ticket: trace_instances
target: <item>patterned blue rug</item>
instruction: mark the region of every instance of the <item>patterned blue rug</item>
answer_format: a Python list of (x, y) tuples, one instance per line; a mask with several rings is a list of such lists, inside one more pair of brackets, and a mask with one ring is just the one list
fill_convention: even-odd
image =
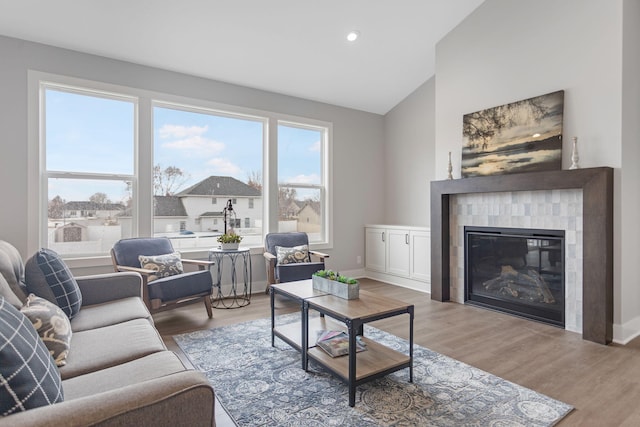
[[(414, 383), (408, 383), (408, 368), (357, 387), (355, 408), (348, 407), (348, 387), (311, 361), (309, 373), (301, 369), (300, 354), (276, 337), (276, 347), (271, 347), (270, 318), (254, 321), (174, 336), (175, 341), (196, 367), (207, 375), (221, 403), (239, 426), (480, 426), (484, 427), (553, 426), (572, 410), (571, 406), (505, 380), (425, 348), (414, 345)], [(408, 354), (408, 342), (365, 324), (365, 336)], [(278, 317), (277, 323), (282, 324), (299, 320), (298, 313)]]

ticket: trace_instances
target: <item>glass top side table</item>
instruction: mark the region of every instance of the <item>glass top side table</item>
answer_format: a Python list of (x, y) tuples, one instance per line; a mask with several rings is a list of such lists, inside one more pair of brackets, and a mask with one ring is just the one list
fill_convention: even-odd
[[(216, 261), (217, 274), (214, 278), (214, 288), (216, 288), (212, 297), (212, 306), (215, 308), (238, 308), (246, 306), (250, 304), (252, 281), (252, 274), (250, 250), (246, 249), (229, 250), (217, 248), (213, 248), (209, 250), (209, 261)], [(223, 292), (222, 282), (224, 258), (228, 258), (230, 262), (231, 287), (228, 292)], [(238, 283), (239, 275), (241, 275), (242, 282)]]

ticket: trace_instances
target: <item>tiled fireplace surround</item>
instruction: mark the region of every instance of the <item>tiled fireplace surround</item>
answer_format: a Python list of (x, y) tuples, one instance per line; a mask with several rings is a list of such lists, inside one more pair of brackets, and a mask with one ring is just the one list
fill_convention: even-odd
[(604, 344), (611, 342), (613, 317), (612, 284), (613, 280), (612, 263), (612, 204), (613, 174), (611, 168), (592, 168), (583, 170), (540, 172), (431, 182), (432, 277), (432, 300), (464, 302), (464, 225), (478, 226), (565, 230), (565, 329), (583, 334), (583, 338)]
[(464, 304), (464, 226), (474, 226), (561, 230), (565, 230), (565, 330), (582, 333), (582, 189), (577, 189), (559, 190), (527, 191), (492, 193), (460, 194), (450, 198), (450, 300)]

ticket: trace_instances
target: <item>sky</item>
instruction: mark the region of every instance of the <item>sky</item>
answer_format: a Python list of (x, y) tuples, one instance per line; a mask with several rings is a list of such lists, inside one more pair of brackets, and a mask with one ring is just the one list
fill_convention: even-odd
[[(117, 100), (46, 89), (46, 168), (50, 171), (65, 171), (87, 173), (134, 174), (134, 161), (135, 103), (125, 100)], [(257, 174), (262, 176), (263, 140), (263, 121), (211, 115), (200, 111), (187, 111), (156, 105), (153, 109), (154, 120), (153, 143), (154, 165), (179, 167), (187, 177), (179, 191), (212, 175), (231, 176), (244, 182)], [(278, 129), (278, 182), (321, 183), (321, 134), (319, 130), (280, 125)], [(49, 199), (59, 194), (65, 201), (86, 200), (96, 192), (105, 192), (113, 202), (124, 201), (129, 196), (123, 181), (56, 179), (49, 182)]]

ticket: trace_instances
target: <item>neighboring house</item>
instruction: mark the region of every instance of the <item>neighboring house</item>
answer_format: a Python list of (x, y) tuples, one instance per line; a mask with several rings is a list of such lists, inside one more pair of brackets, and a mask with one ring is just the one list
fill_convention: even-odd
[(64, 204), (64, 218), (80, 218), (95, 219), (112, 220), (126, 209), (123, 203), (99, 203), (88, 201), (71, 201)]
[[(232, 177), (220, 176), (211, 176), (173, 196), (154, 196), (154, 215), (153, 228), (154, 234), (176, 233), (188, 231), (193, 232), (207, 232), (222, 233), (224, 229), (224, 208), (230, 198), (237, 218), (233, 228), (242, 229), (242, 234), (253, 234), (251, 229), (262, 225), (262, 200), (260, 191)], [(124, 236), (129, 231), (131, 214), (129, 209), (123, 213), (121, 220)]]
[[(154, 214), (153, 229), (154, 234), (167, 233), (176, 233), (185, 229), (188, 221), (188, 216), (180, 198), (176, 196), (154, 196)], [(126, 209), (118, 220), (122, 227), (122, 236), (131, 236), (132, 229), (131, 218), (131, 208)]]
[(192, 231), (224, 231), (223, 211), (229, 199), (231, 199), (236, 218), (235, 228), (250, 229), (262, 226), (262, 196), (261, 191), (229, 176), (211, 176), (175, 195), (180, 198), (189, 216), (187, 228)]
[(307, 201), (297, 214), (297, 230), (308, 233), (318, 233), (321, 229), (321, 207), (319, 202), (311, 201)]
[(189, 221), (189, 217), (180, 197), (176, 196), (154, 196), (154, 219), (153, 223), (154, 233), (168, 233), (184, 231), (188, 229), (187, 225)]
[(279, 220), (287, 220), (296, 219), (299, 211), (303, 205), (301, 202), (296, 202), (295, 200), (291, 200), (288, 204), (284, 206), (280, 205), (279, 208)]

